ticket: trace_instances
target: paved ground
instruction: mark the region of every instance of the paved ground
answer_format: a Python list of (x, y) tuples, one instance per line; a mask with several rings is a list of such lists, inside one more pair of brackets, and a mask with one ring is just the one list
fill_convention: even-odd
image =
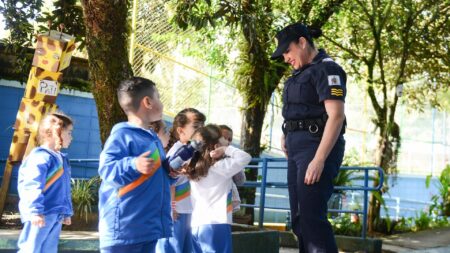
[[(450, 253), (450, 227), (448, 228), (443, 228), (412, 233), (399, 234), (383, 238), (383, 253), (395, 253), (399, 252), (412, 253)], [(61, 235), (62, 240), (78, 239), (89, 240), (98, 240), (98, 232), (72, 231), (63, 231)], [(14, 238), (18, 238), (21, 230), (0, 230), (0, 239)], [(280, 253), (298, 253), (298, 249), (290, 248), (280, 248)]]
[(440, 252), (450, 253), (450, 228), (442, 228), (417, 232), (413, 233), (408, 233), (390, 236), (383, 239), (383, 250), (386, 252), (413, 252), (442, 253)]
[[(383, 242), (382, 246), (383, 250), (383, 253), (450, 253), (450, 227), (448, 228), (442, 228), (417, 232), (394, 235), (383, 238)], [(290, 248), (280, 248), (280, 253), (298, 253), (298, 249)]]

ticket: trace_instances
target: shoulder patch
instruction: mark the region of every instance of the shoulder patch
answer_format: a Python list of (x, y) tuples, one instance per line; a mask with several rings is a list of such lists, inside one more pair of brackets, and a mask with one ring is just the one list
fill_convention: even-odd
[(341, 86), (340, 77), (337, 75), (328, 75), (328, 85), (331, 86)]

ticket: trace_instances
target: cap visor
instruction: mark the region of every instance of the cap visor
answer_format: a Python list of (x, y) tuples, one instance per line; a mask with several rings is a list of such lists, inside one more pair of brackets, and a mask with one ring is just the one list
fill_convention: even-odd
[(285, 53), (289, 45), (289, 43), (283, 43), (285, 44), (278, 45), (277, 49), (274, 52), (271, 57), (272, 60), (278, 59), (278, 58), (282, 57), (283, 53)]

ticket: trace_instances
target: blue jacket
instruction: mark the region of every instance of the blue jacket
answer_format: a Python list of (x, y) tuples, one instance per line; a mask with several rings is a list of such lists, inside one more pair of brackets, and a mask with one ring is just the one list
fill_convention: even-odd
[(19, 169), (18, 182), (18, 190), (20, 199), (19, 204), (19, 209), (22, 222), (29, 221), (33, 215), (41, 214), (45, 216), (49, 214), (61, 214), (68, 218), (73, 215), (71, 195), (71, 168), (67, 157), (61, 153), (62, 162), (53, 152), (41, 147), (36, 147), (22, 163)]
[[(165, 161), (165, 154), (160, 141), (155, 133), (132, 125), (125, 121), (114, 126), (101, 154), (99, 164), (99, 172), (102, 182), (99, 192), (99, 220), (100, 248), (118, 245), (125, 245), (151, 241), (170, 236), (172, 223), (171, 216), (169, 178), (168, 173), (161, 167), (161, 161)], [(135, 158), (147, 151), (151, 151), (150, 157), (154, 159), (159, 169), (149, 178), (137, 171), (135, 163)]]

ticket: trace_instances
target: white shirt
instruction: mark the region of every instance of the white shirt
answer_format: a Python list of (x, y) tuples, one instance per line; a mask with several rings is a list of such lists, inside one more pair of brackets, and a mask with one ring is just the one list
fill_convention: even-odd
[(246, 165), (250, 162), (251, 156), (245, 152), (232, 146), (227, 146), (225, 153), (226, 157), (216, 162), (209, 170), (207, 176), (202, 178), (199, 180), (191, 180), (191, 196), (193, 207), (191, 227), (195, 227), (208, 224), (231, 224), (232, 220), (231, 189), (232, 176), (244, 169)]

